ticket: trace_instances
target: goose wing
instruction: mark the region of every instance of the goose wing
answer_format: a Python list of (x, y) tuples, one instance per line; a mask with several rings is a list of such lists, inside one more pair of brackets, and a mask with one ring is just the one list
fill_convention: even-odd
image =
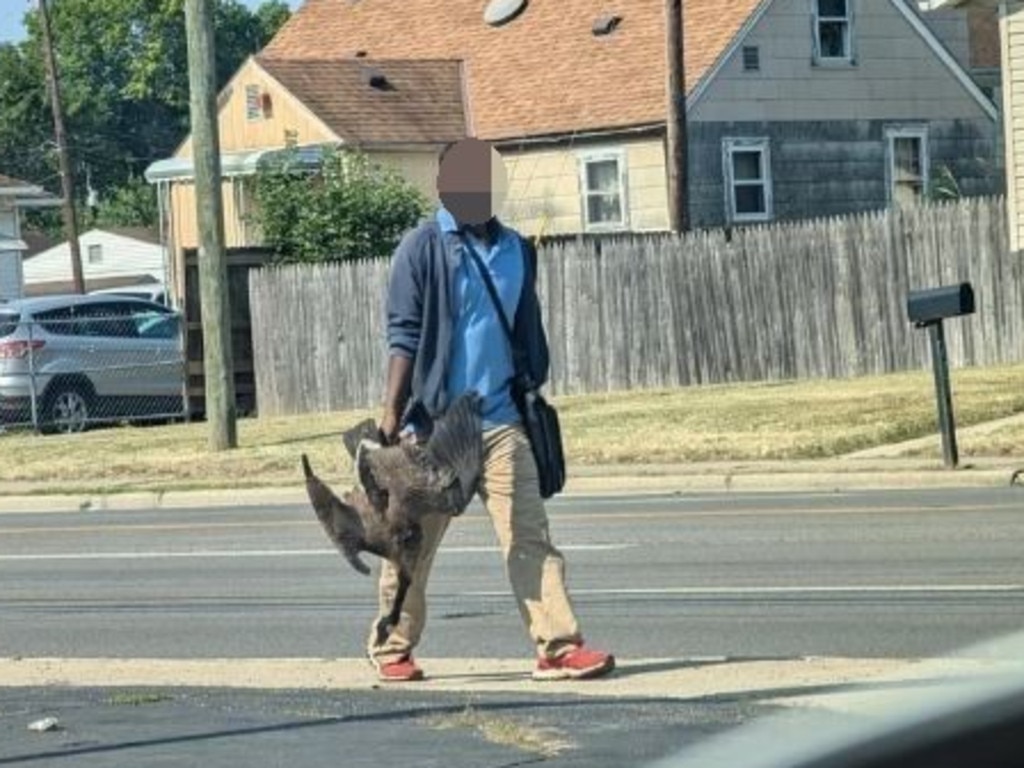
[(450, 514), (461, 514), (476, 492), (483, 466), (484, 452), (482, 431), (481, 398), (474, 392), (470, 392), (455, 401), (442, 418), (438, 419), (429, 440), (422, 449), (424, 464), (431, 481), (427, 483), (429, 489), (446, 497)]

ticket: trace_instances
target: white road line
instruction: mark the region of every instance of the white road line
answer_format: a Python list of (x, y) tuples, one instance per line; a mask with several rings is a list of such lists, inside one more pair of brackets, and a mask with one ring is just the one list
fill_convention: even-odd
[[(338, 553), (331, 549), (311, 549), (275, 550), (198, 550), (164, 551), (114, 552), (13, 554), (0, 555), (0, 562), (135, 560), (182, 558), (262, 558), (285, 557), (338, 557)], [(582, 544), (562, 546), (558, 548), (563, 551), (619, 551), (636, 547), (640, 545), (620, 544)], [(474, 546), (446, 547), (442, 545), (438, 555), (454, 554), (496, 553), (500, 549), (495, 546)]]
[[(987, 584), (964, 585), (852, 585), (830, 586), (781, 586), (759, 587), (754, 586), (635, 588), (583, 589), (577, 588), (572, 590), (573, 595), (612, 596), (721, 595), (778, 595), (868, 593), (884, 594), (891, 593), (959, 593), (1024, 592), (1024, 585), (1012, 584)], [(505, 592), (474, 591), (458, 593), (461, 597), (494, 597), (505, 596)]]

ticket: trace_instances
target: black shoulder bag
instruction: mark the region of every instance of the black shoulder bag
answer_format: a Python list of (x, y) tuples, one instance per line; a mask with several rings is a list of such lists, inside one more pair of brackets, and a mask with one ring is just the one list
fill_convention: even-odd
[(562, 491), (565, 481), (566, 471), (560, 425), (556, 410), (543, 398), (528, 372), (523, 352), (516, 347), (511, 326), (507, 318), (488, 270), (470, 244), (464, 241), (464, 246), (474, 260), (503, 327), (513, 355), (514, 374), (511, 384), (512, 396), (522, 419), (538, 470), (541, 498), (548, 499)]

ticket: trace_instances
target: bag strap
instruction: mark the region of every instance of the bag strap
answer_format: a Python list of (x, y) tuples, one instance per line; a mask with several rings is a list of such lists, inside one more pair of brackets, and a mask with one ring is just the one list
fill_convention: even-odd
[(512, 351), (514, 368), (517, 374), (525, 373), (526, 368), (523, 354), (515, 344), (512, 328), (507, 317), (488, 269), (472, 245), (463, 236), (461, 241), (475, 263), (496, 311)]

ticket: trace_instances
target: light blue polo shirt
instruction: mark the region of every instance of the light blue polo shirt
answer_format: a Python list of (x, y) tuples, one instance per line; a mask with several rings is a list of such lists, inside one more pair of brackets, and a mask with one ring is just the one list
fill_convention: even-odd
[[(483, 399), (483, 427), (487, 429), (519, 423), (519, 415), (512, 398), (508, 383), (514, 371), (510, 345), (480, 272), (475, 261), (466, 253), (455, 275), (453, 337), (447, 380), (447, 388), (450, 402), (468, 390), (476, 390)], [(467, 231), (463, 237), (477, 253), (489, 272), (511, 327), (522, 291), (525, 273), (520, 241), (514, 232), (501, 226), (498, 238), (490, 247)], [(453, 216), (443, 207), (437, 212), (437, 221), (444, 232), (457, 232), (459, 228)]]

